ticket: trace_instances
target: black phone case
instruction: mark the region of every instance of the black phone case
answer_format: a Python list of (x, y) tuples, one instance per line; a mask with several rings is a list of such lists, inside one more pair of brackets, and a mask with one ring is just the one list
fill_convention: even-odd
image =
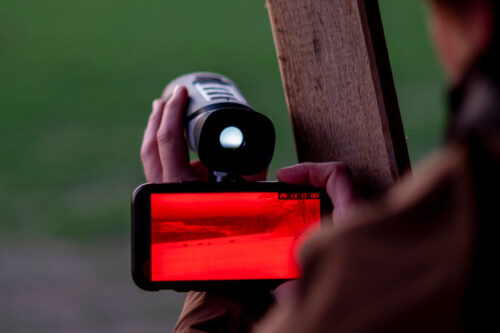
[[(156, 291), (164, 289), (172, 289), (178, 291), (186, 291), (195, 290), (202, 291), (239, 290), (243, 288), (248, 291), (266, 288), (271, 289), (288, 280), (275, 279), (269, 280), (231, 280), (209, 281), (173, 281), (163, 282), (151, 281), (149, 277), (151, 270), (151, 229), (150, 194), (155, 193), (192, 193), (243, 192), (319, 192), (321, 201), (321, 216), (331, 213), (333, 207), (325, 190), (316, 188), (311, 186), (293, 185), (276, 182), (218, 183), (189, 182), (187, 183), (152, 184), (144, 184), (138, 187), (133, 193), (131, 207), (131, 267), (133, 280), (137, 286), (146, 291)], [(321, 228), (327, 227), (328, 224), (322, 222)]]

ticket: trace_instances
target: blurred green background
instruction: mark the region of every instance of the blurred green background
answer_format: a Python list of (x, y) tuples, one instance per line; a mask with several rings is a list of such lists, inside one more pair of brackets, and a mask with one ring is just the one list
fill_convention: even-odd
[[(0, 236), (0, 292), (5, 295), (0, 302), (0, 331), (99, 331), (168, 330), (177, 317), (182, 296), (167, 292), (150, 294), (135, 289), (128, 275), (129, 205), (132, 190), (144, 180), (139, 157), (141, 139), (153, 100), (170, 80), (184, 73), (203, 70), (224, 73), (236, 82), (254, 107), (271, 118), (277, 129), (277, 147), (271, 170), (271, 177), (279, 167), (295, 163), (294, 147), (268, 18), (264, 1), (151, 0), (146, 2), (123, 0), (88, 0), (68, 1), (0, 0)], [(444, 120), (443, 79), (427, 36), (423, 7), (419, 1), (381, 0), (380, 2), (397, 90), (412, 161), (416, 162), (439, 144)]]

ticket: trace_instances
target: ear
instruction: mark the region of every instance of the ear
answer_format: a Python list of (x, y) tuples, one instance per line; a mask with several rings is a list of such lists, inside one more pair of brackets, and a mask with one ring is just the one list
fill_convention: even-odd
[(460, 81), (467, 71), (488, 48), (492, 42), (494, 31), (494, 9), (491, 0), (475, 0), (461, 6), (457, 6), (435, 1), (429, 2), (430, 6), (430, 14), (431, 32), (439, 55), (442, 61), (442, 64), (449, 79), (454, 82)]

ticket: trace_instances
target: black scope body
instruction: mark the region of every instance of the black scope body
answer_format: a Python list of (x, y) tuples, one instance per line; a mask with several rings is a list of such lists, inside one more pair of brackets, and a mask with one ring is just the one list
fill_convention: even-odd
[(190, 148), (197, 153), (200, 160), (209, 170), (236, 175), (252, 175), (264, 171), (269, 165), (273, 156), (275, 144), (275, 129), (269, 118), (253, 110), (233, 81), (222, 75), (211, 73), (200, 72), (183, 75), (170, 82), (163, 95), (170, 96), (176, 86), (181, 85), (187, 88), (189, 99), (185, 116), (187, 136)]

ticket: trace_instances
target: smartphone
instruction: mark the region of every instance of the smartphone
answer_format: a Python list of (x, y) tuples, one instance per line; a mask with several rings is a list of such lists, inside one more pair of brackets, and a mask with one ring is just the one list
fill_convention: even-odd
[(300, 272), (296, 259), (296, 253), (306, 233), (321, 228), (322, 216), (331, 212), (331, 202), (325, 191), (314, 187), (291, 185), (275, 182), (241, 183), (195, 183), (145, 184), (135, 190), (132, 200), (132, 275), (136, 285), (145, 290), (173, 289), (180, 291), (239, 287), (273, 287), (285, 281), (300, 277)]

